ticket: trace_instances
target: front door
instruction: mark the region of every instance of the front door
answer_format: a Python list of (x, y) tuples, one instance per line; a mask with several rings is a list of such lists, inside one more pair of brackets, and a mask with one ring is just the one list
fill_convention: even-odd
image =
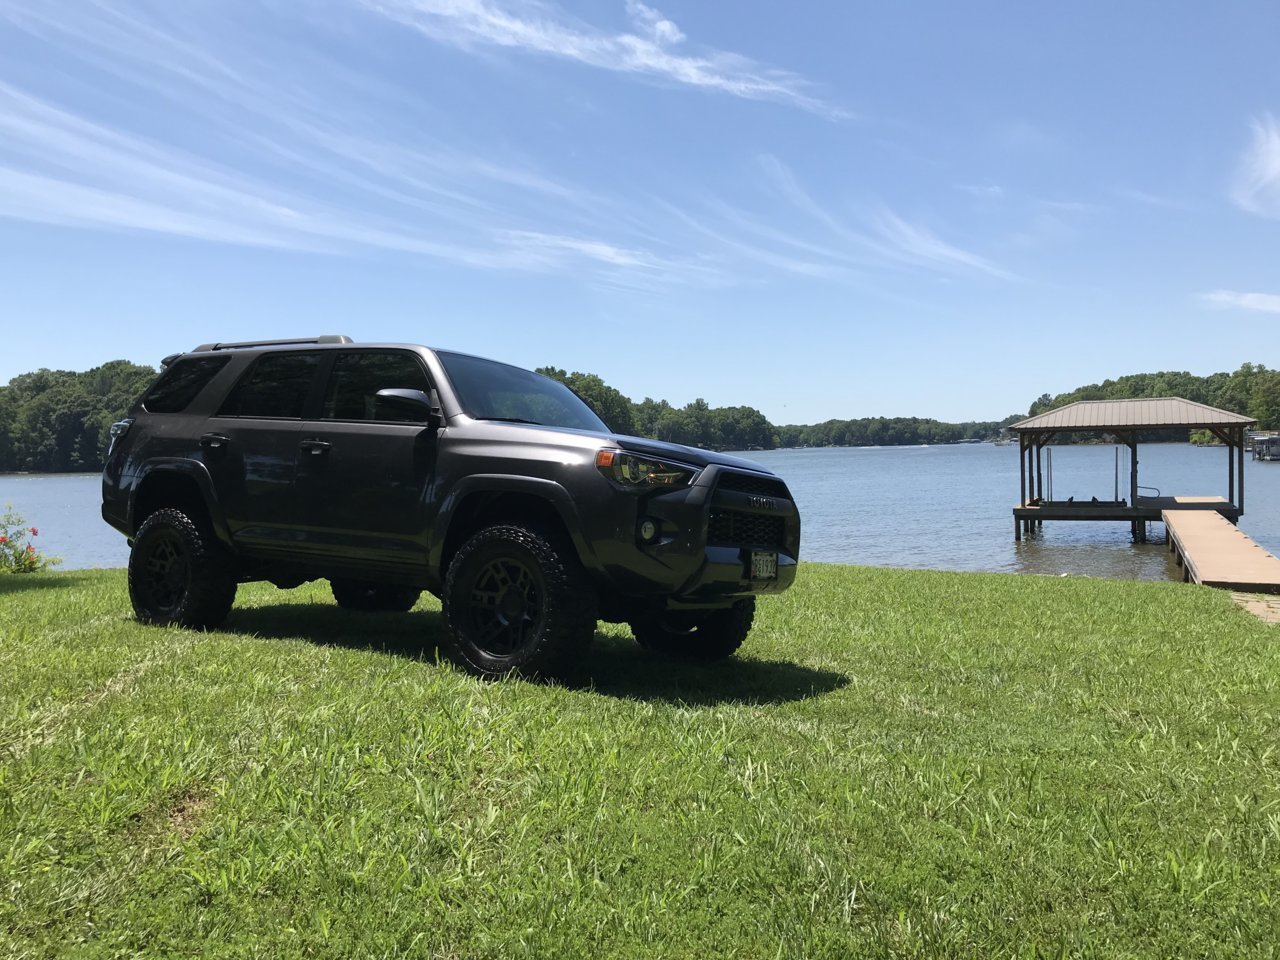
[(430, 392), (431, 386), (422, 363), (413, 352), (398, 350), (353, 350), (337, 353), (328, 376), (318, 417), (304, 421), (299, 436), (297, 504), (303, 550), (368, 564), (426, 565), (430, 509), (430, 485), (434, 477), (438, 434), (436, 425), (406, 419), (406, 415), (385, 405), (375, 397), (380, 389), (405, 388)]

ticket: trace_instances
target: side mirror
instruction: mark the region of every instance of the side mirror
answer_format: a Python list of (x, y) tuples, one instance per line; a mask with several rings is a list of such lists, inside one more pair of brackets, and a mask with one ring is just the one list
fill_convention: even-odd
[(376, 395), (377, 401), (387, 409), (414, 422), (422, 422), (438, 427), (442, 419), (442, 411), (431, 395), (417, 389), (397, 388), (388, 388), (377, 391)]

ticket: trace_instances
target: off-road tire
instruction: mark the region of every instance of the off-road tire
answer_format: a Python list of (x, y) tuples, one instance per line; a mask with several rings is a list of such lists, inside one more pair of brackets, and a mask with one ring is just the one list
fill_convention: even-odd
[(234, 603), (237, 586), (234, 571), (226, 552), (213, 535), (177, 508), (162, 508), (149, 515), (140, 526), (134, 539), (128, 566), (128, 584), (131, 601), (137, 619), (144, 623), (208, 629), (221, 625)]
[(528, 677), (565, 677), (581, 665), (596, 626), (597, 595), (568, 544), (542, 531), (518, 525), (496, 525), (481, 530), (467, 540), (450, 563), (442, 599), (446, 631), (445, 652), (456, 664), (481, 677), (499, 677), (513, 672)]
[(710, 661), (719, 660), (732, 656), (746, 639), (752, 626), (755, 612), (755, 597), (748, 597), (736, 601), (729, 607), (712, 611), (675, 614), (647, 614), (630, 621), (632, 632), (640, 646), (645, 649), (687, 659)]
[(348, 610), (367, 612), (406, 612), (416, 604), (421, 595), (422, 590), (409, 587), (381, 584), (370, 581), (337, 579), (329, 581), (337, 605)]

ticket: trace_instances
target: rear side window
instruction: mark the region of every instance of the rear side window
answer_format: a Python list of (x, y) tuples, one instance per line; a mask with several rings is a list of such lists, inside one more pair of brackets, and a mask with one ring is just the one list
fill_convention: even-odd
[(181, 359), (171, 365), (160, 377), (143, 398), (142, 405), (148, 413), (178, 413), (184, 410), (199, 393), (226, 364), (230, 358), (226, 356)]
[(320, 358), (317, 353), (300, 354), (268, 354), (262, 357), (238, 383), (219, 412), (219, 416), (228, 416), (300, 419)]
[(411, 354), (396, 352), (353, 352), (340, 354), (334, 364), (327, 386), (322, 411), (323, 419), (346, 420), (411, 421), (411, 417), (392, 410), (378, 400), (376, 394), (380, 389), (395, 388), (414, 389), (429, 392), (430, 385), (421, 367)]

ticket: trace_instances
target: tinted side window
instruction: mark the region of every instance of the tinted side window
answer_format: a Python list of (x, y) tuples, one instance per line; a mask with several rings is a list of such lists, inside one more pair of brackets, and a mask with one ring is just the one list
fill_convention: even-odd
[(396, 352), (354, 352), (341, 354), (336, 360), (327, 385), (322, 412), (323, 419), (351, 420), (412, 421), (412, 417), (391, 409), (377, 400), (376, 394), (380, 389), (401, 388), (429, 391), (430, 385), (417, 360), (411, 354)]
[(300, 419), (302, 415), (306, 399), (320, 359), (317, 353), (300, 354), (269, 354), (262, 357), (239, 382), (219, 412), (223, 416), (263, 417)]
[(184, 359), (176, 362), (165, 371), (143, 398), (142, 405), (149, 413), (178, 413), (185, 409), (204, 387), (229, 361), (229, 356), (217, 356)]

